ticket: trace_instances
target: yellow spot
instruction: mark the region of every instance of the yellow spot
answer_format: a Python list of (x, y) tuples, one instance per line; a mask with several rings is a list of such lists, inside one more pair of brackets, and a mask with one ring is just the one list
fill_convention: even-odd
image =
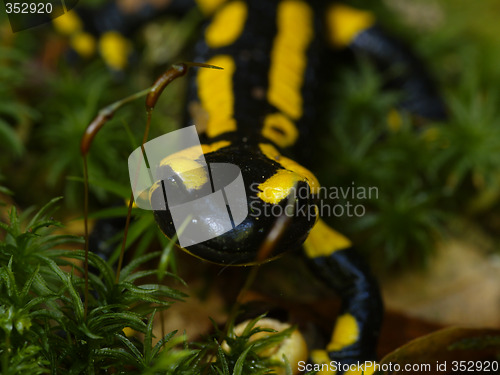
[(306, 168), (291, 159), (283, 156), (279, 153), (275, 147), (270, 144), (262, 143), (258, 145), (262, 153), (267, 157), (277, 162), (281, 165), (286, 169), (295, 173), (303, 177), (308, 183), (312, 193), (315, 194), (319, 192), (320, 185), (319, 182), (313, 173)]
[(82, 22), (78, 16), (75, 11), (71, 11), (61, 16), (56, 18), (52, 21), (55, 29), (60, 33), (64, 35), (71, 35), (83, 29)]
[(288, 197), (291, 191), (299, 181), (304, 181), (306, 180), (294, 172), (284, 169), (279, 169), (275, 174), (258, 186), (260, 192), (256, 195), (264, 202), (272, 204), (277, 204), (284, 199)]
[(337, 371), (330, 371), (330, 367), (329, 365), (331, 361), (331, 360), (328, 355), (328, 353), (324, 350), (313, 350), (310, 354), (311, 359), (313, 363), (320, 365), (325, 365), (320, 367), (322, 368), (315, 374), (322, 375), (335, 375)]
[(273, 145), (266, 143), (261, 143), (260, 142), (259, 147), (261, 151), (266, 157), (275, 161), (278, 162), (280, 161), (281, 155), (278, 151)]
[(206, 169), (199, 163), (189, 158), (179, 157), (168, 161), (164, 164), (171, 167), (174, 172), (181, 178), (183, 183), (187, 189), (199, 189), (209, 181), (208, 177), (208, 173)]
[(375, 22), (375, 18), (370, 12), (363, 11), (341, 4), (335, 4), (330, 6), (327, 12), (327, 23), (329, 31), (329, 37), (332, 44), (338, 47), (344, 47), (349, 45), (360, 32), (372, 26)]
[(225, 70), (204, 69), (200, 69), (197, 77), (198, 93), (202, 106), (208, 114), (208, 120), (206, 133), (208, 137), (214, 137), (223, 133), (236, 130), (236, 122), (233, 117), (234, 105), (233, 86), (232, 77), (235, 70), (235, 64), (233, 58), (227, 55), (217, 55), (210, 59), (207, 63), (212, 65), (221, 66)]
[(281, 113), (276, 113), (267, 115), (264, 121), (264, 126), (262, 131), (262, 135), (275, 143), (280, 147), (285, 148), (290, 146), (294, 144), (298, 137), (298, 131), (294, 123)]
[(196, 2), (201, 10), (205, 15), (209, 15), (213, 13), (220, 5), (226, 2), (226, 0), (196, 0)]
[(129, 327), (125, 327), (124, 329), (123, 327), (123, 333), (124, 333), (126, 337), (132, 337), (138, 332), (133, 329)]
[(437, 127), (429, 127), (421, 135), (423, 139), (427, 142), (431, 143), (436, 141), (439, 140), (441, 134), (441, 130)]
[(209, 144), (201, 144), (201, 147), (197, 146), (193, 146), (180, 151), (166, 157), (160, 161), (160, 166), (164, 166), (168, 165), (172, 160), (182, 158), (193, 160), (193, 161), (199, 159), (203, 154), (207, 154), (218, 150), (221, 148), (229, 146), (231, 142), (224, 140)]
[(116, 70), (121, 70), (125, 68), (127, 64), (129, 54), (131, 51), (131, 45), (129, 41), (119, 33), (114, 31), (109, 31), (102, 35), (99, 41), (99, 51), (107, 65)]
[(355, 318), (351, 314), (347, 313), (338, 317), (334, 328), (331, 340), (327, 347), (327, 351), (338, 351), (348, 346), (354, 344), (358, 340), (359, 336), (359, 329), (358, 324)]
[(303, 112), (303, 102), (301, 92), (306, 64), (306, 51), (313, 37), (313, 13), (309, 5), (302, 1), (285, 0), (278, 5), (277, 22), (278, 33), (274, 40), (271, 55), (271, 65), (269, 73), (269, 88), (267, 94), (268, 101), (293, 120), (299, 119)]
[(304, 244), (305, 251), (308, 257), (312, 258), (331, 255), (335, 251), (348, 248), (352, 245), (351, 241), (341, 234), (331, 228), (321, 219), (319, 219), (314, 226)]
[(96, 43), (95, 38), (90, 34), (85, 32), (81, 32), (75, 34), (71, 39), (70, 43), (72, 48), (81, 56), (88, 58), (94, 54), (96, 50)]
[(391, 109), (388, 114), (387, 116), (387, 120), (388, 126), (391, 131), (396, 132), (400, 130), (402, 125), (402, 119), (400, 113), (395, 109)]
[[(204, 154), (210, 153), (230, 145), (230, 141), (219, 141), (209, 145), (203, 143), (201, 147), (197, 146), (190, 147), (168, 156), (160, 161), (160, 166), (170, 166), (181, 178), (188, 189), (198, 189), (208, 182), (207, 172), (203, 169), (201, 164), (196, 161), (198, 159)], [(156, 182), (150, 190), (150, 200), (153, 191), (159, 187), (159, 182)]]
[(243, 30), (248, 12), (247, 5), (242, 1), (234, 1), (226, 5), (219, 11), (215, 15), (213, 19), (207, 28), (205, 34), (205, 38), (208, 46), (212, 48), (218, 48), (232, 44), (241, 34)]
[(230, 142), (224, 140), (222, 141), (215, 142), (209, 145), (210, 149), (209, 151), (204, 151), (205, 154), (209, 152), (214, 152), (222, 148), (226, 147), (230, 145)]
[[(128, 207), (130, 203), (130, 200), (128, 199), (126, 200), (125, 201), (125, 205)], [(132, 202), (132, 207), (134, 208), (138, 208), (138, 206), (137, 206), (135, 201)]]

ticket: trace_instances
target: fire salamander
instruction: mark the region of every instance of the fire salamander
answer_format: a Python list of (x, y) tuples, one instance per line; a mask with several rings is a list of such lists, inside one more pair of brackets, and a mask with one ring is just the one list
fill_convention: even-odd
[[(225, 70), (199, 69), (192, 75), (188, 103), (191, 123), (202, 129), (202, 155), (188, 150), (162, 160), (161, 168), (169, 168), (175, 172), (186, 194), (196, 196), (198, 190), (211, 182), (205, 174), (186, 173), (204, 157), (208, 163), (232, 163), (241, 169), (248, 200), (249, 215), (240, 225), (225, 234), (190, 247), (189, 252), (198, 257), (214, 262), (230, 265), (244, 265), (258, 262), (258, 252), (276, 221), (276, 216), (259, 214), (278, 206), (284, 209), (292, 200), (294, 212), (283, 234), (266, 259), (271, 259), (285, 252), (293, 252), (303, 257), (318, 277), (337, 292), (342, 300), (342, 308), (326, 348), (310, 352), (310, 363), (320, 364), (335, 361), (346, 364), (375, 359), (375, 350), (382, 318), (383, 307), (377, 283), (350, 240), (327, 225), (317, 214), (315, 195), (321, 185), (311, 171), (291, 158), (295, 150), (314, 147), (307, 143), (307, 137), (316, 120), (315, 106), (320, 81), (319, 68), (330, 63), (325, 52), (349, 48), (370, 58), (382, 69), (397, 65), (401, 72), (396, 81), (405, 96), (399, 107), (424, 118), (441, 119), (445, 116), (444, 106), (420, 64), (402, 45), (387, 35), (378, 27), (372, 14), (338, 2), (294, 0), (199, 0), (195, 1), (165, 1), (161, 11), (180, 12), (197, 5), (208, 21), (195, 48), (196, 61), (221, 67)], [(146, 20), (152, 15), (150, 6), (147, 11), (110, 19), (93, 22), (102, 39), (94, 43), (91, 36), (79, 35), (79, 27), (64, 26), (72, 33), (73, 47), (89, 53), (93, 45), (100, 45), (105, 59), (114, 69), (122, 69), (126, 63), (129, 46), (122, 34), (137, 17)], [(171, 238), (175, 233), (170, 211), (155, 211), (156, 221), (165, 235)], [(157, 183), (149, 192), (151, 200), (162, 199), (163, 191)], [(107, 14), (121, 12), (116, 3), (107, 7)], [(206, 216), (207, 225), (213, 219)]]

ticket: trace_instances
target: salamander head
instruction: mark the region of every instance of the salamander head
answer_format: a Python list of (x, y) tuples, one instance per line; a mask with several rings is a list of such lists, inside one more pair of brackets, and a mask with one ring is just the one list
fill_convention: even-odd
[[(221, 264), (236, 265), (257, 263), (271, 259), (286, 251), (296, 249), (303, 243), (316, 220), (317, 212), (310, 193), (319, 186), (315, 176), (302, 166), (283, 156), (269, 143), (234, 146), (224, 141), (210, 145), (202, 145), (204, 155), (194, 155), (186, 151), (173, 155), (163, 161), (160, 168), (165, 168), (169, 177), (153, 186), (150, 191), (150, 202), (163, 202), (166, 196), (168, 204), (163, 204), (163, 209), (155, 210), (155, 218), (160, 228), (167, 237), (172, 238), (177, 232), (181, 244), (189, 253), (206, 260)], [(278, 221), (284, 222), (284, 214), (288, 216), (282, 232), (272, 250), (263, 260), (259, 251)], [(176, 203), (172, 204), (171, 196), (175, 196)], [(184, 224), (184, 232), (178, 229)], [(203, 164), (204, 156), (207, 166)]]

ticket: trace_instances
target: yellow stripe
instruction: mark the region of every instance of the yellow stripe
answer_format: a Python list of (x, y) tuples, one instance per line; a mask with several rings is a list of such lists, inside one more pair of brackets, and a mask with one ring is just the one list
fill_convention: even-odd
[(60, 33), (64, 35), (71, 35), (82, 30), (83, 25), (81, 20), (75, 12), (71, 11), (61, 16), (56, 18), (52, 21), (55, 29)]
[(208, 114), (208, 120), (206, 133), (208, 137), (214, 137), (223, 133), (236, 130), (236, 122), (233, 117), (234, 105), (233, 84), (232, 79), (235, 68), (235, 64), (233, 58), (228, 55), (218, 55), (213, 57), (206, 63), (222, 67), (225, 70), (204, 69), (200, 69), (197, 77), (198, 93), (202, 106)]
[(248, 11), (246, 3), (242, 1), (234, 1), (226, 5), (219, 11), (215, 15), (205, 32), (205, 39), (208, 46), (212, 48), (218, 48), (232, 44), (236, 41), (243, 31), (247, 16)]
[(231, 144), (230, 142), (226, 140), (222, 140), (222, 141), (215, 142), (209, 145), (210, 147), (210, 151), (206, 152), (204, 151), (205, 154), (209, 152), (214, 152), (220, 149), (228, 146)]
[(352, 243), (344, 236), (331, 228), (321, 219), (319, 219), (309, 234), (309, 235), (304, 244), (305, 251), (308, 257), (312, 258), (331, 255), (335, 251), (351, 247)]
[(198, 6), (205, 15), (211, 15), (219, 6), (225, 2), (227, 1), (225, 0), (196, 0), (196, 2)]
[(314, 174), (306, 168), (301, 165), (293, 160), (282, 156), (280, 159), (280, 163), (283, 167), (296, 173), (302, 176), (308, 182), (312, 194), (318, 194), (320, 186), (319, 182)]
[(327, 12), (327, 21), (329, 37), (332, 44), (338, 47), (344, 47), (349, 45), (360, 32), (372, 26), (375, 22), (375, 18), (371, 13), (352, 8), (342, 4), (335, 4), (330, 6)]
[(277, 162), (280, 162), (281, 155), (275, 147), (270, 144), (266, 143), (261, 143), (260, 142), (259, 147), (262, 153), (268, 158), (273, 160)]
[(296, 173), (304, 178), (308, 183), (312, 193), (314, 194), (318, 193), (320, 185), (319, 182), (313, 173), (306, 168), (291, 159), (283, 156), (277, 151), (275, 147), (270, 144), (260, 143), (259, 147), (262, 153), (267, 157), (277, 162), (281, 165), (286, 169)]
[(115, 31), (109, 31), (102, 34), (102, 35), (99, 41), (99, 50), (101, 55), (108, 66), (117, 70), (121, 70), (125, 68), (128, 62), (128, 57), (132, 49), (131, 44), (123, 35)]
[(258, 186), (260, 192), (256, 195), (264, 202), (272, 204), (277, 204), (284, 199), (288, 197), (291, 191), (299, 181), (304, 181), (305, 179), (299, 175), (291, 171), (284, 169), (279, 169), (275, 174)]
[(73, 49), (81, 56), (87, 58), (91, 57), (95, 53), (96, 47), (96, 41), (94, 37), (90, 34), (85, 32), (79, 32), (74, 35), (71, 39), (70, 43)]
[(306, 51), (313, 37), (313, 13), (309, 5), (302, 1), (285, 0), (278, 5), (277, 22), (278, 33), (275, 39), (271, 53), (271, 65), (269, 75), (268, 101), (293, 120), (299, 119), (303, 112), (303, 103), (301, 92), (306, 64)]

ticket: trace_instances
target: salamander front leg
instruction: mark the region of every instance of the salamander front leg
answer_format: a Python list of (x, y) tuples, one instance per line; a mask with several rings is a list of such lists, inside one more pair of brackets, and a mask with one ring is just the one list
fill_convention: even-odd
[[(375, 351), (383, 313), (383, 306), (377, 282), (373, 277), (359, 253), (355, 251), (347, 238), (332, 229), (320, 219), (311, 232), (304, 245), (304, 251), (309, 264), (315, 275), (329, 286), (337, 291), (342, 300), (342, 307), (333, 330), (330, 341), (324, 350), (316, 350), (311, 353), (311, 358), (314, 363), (330, 363), (334, 361), (338, 364), (350, 364), (375, 360)], [(344, 372), (338, 370), (337, 375)], [(333, 372), (323, 372), (324, 374)]]

